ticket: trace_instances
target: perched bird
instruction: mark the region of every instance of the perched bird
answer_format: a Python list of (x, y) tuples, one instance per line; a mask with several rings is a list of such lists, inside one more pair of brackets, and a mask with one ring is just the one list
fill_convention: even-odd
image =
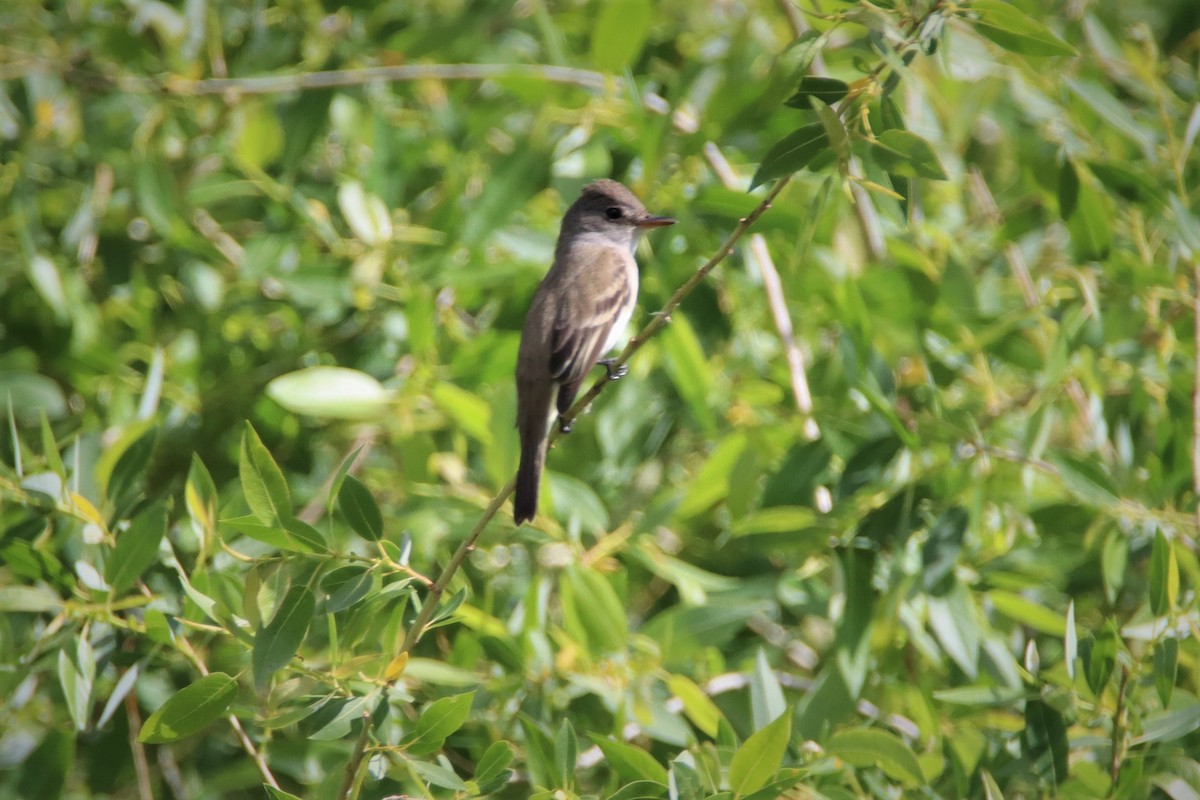
[[(516, 372), (518, 404), (517, 419), (521, 448), (514, 500), (514, 519), (518, 525), (536, 515), (541, 474), (546, 454), (548, 433), (555, 409), (560, 416), (570, 408), (588, 372), (597, 364), (605, 366), (611, 380), (624, 375), (624, 367), (613, 369), (613, 359), (601, 359), (621, 340), (635, 307), (639, 282), (634, 250), (644, 230), (675, 224), (672, 218), (651, 215), (629, 189), (616, 181), (605, 179), (587, 185), (564, 217), (556, 247), (554, 262), (535, 294), (522, 331)], [(560, 419), (560, 427), (565, 434), (571, 428)]]

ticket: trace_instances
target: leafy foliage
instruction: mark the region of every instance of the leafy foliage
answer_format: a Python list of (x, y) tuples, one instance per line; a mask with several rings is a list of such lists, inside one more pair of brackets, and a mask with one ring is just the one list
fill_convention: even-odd
[[(1194, 796), (1200, 790), (1195, 442), (1199, 56), (1192, 4), (864, 3), (529, 2), (507, 7), (429, 0), (371, 6), (68, 3), (0, 8), (0, 392), (7, 429), (0, 446), (0, 796), (48, 798), (129, 795), (216, 797), (840, 797)], [(517, 461), (512, 374), (523, 311), (551, 257), (560, 211), (589, 178), (626, 179), (649, 205), (681, 220), (643, 248), (642, 315), (648, 319), (744, 219), (756, 220), (729, 260), (695, 289), (550, 456), (542, 516), (517, 530), (496, 510)], [(760, 219), (761, 183), (780, 193)]]

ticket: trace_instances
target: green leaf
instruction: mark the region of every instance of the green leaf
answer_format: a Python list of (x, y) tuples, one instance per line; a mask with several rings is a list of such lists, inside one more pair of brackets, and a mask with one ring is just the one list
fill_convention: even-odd
[(953, 589), (944, 596), (931, 595), (927, 597), (930, 626), (942, 647), (971, 681), (977, 676), (981, 625), (971, 595), (963, 585), (955, 584)]
[(252, 426), (246, 422), (240, 448), (239, 473), (242, 489), (250, 509), (264, 525), (280, 526), (292, 516), (290, 495), (286, 481), (280, 469)]
[(274, 673), (290, 662), (304, 639), (315, 610), (315, 597), (306, 585), (294, 585), (288, 591), (269, 624), (259, 631), (253, 640), (252, 663), (255, 684), (259, 691), (263, 690)]
[(1143, 722), (1142, 733), (1133, 739), (1131, 744), (1135, 745), (1153, 742), (1172, 742), (1200, 729), (1200, 703), (1195, 703), (1184, 708), (1169, 712), (1161, 712), (1148, 715)]
[(299, 797), (270, 785), (271, 784), (263, 784), (263, 787), (271, 800), (302, 800)]
[(1166, 615), (1175, 608), (1179, 586), (1179, 573), (1174, 549), (1170, 541), (1160, 528), (1156, 534), (1149, 565), (1148, 585), (1151, 611), (1156, 616)]
[[(1068, 76), (1063, 76), (1062, 83), (1087, 105), (1113, 130), (1120, 133), (1142, 148), (1149, 148), (1155, 145), (1158, 138), (1157, 131), (1139, 123), (1125, 104), (1119, 100), (1110, 87), (1098, 82), (1081, 80)], [(1130, 162), (1144, 166), (1145, 162), (1134, 161)]]
[(235, 133), (233, 154), (237, 160), (254, 169), (262, 169), (270, 165), (282, 152), (284, 136), (283, 129), (273, 107), (250, 100), (237, 104), (233, 112)]
[(296, 414), (332, 419), (359, 421), (380, 419), (390, 410), (394, 394), (372, 376), (358, 370), (329, 366), (315, 366), (283, 374), (270, 381), (266, 387), (266, 394), (284, 408)]
[(607, 796), (607, 800), (657, 800), (668, 792), (668, 788), (660, 783), (648, 780), (641, 780), (627, 784), (612, 794)]
[(619, 777), (624, 780), (646, 780), (665, 785), (668, 780), (667, 770), (661, 765), (647, 752), (633, 745), (613, 740), (593, 733), (588, 733), (591, 740), (604, 754), (605, 758)]
[(92, 690), (94, 685), (96, 663), (92, 649), (86, 637), (80, 637), (76, 642), (74, 656), (68, 654), (66, 646), (58, 652), (58, 667), (59, 679), (68, 712), (77, 731), (84, 731), (90, 727)]
[(804, 506), (812, 504), (816, 488), (821, 484), (832, 459), (832, 453), (827, 442), (823, 438), (813, 442), (802, 442), (792, 445), (777, 470), (769, 476), (763, 492), (762, 503), (765, 508)]
[(915, 787), (925, 783), (925, 778), (916, 756), (904, 741), (894, 734), (878, 729), (856, 729), (840, 731), (832, 736), (826, 747), (826, 751), (857, 767), (877, 766), (887, 775), (907, 787)]
[(379, 508), (372, 494), (362, 482), (352, 475), (346, 475), (338, 493), (338, 505), (351, 528), (362, 537), (370, 541), (379, 541), (383, 535), (383, 519)]
[(1169, 707), (1170, 702), (1176, 682), (1178, 663), (1178, 640), (1173, 637), (1167, 637), (1156, 643), (1154, 647), (1153, 658), (1153, 674), (1156, 689), (1164, 709)]
[(832, 105), (845, 97), (849, 90), (849, 85), (838, 79), (819, 76), (805, 76), (800, 82), (795, 94), (786, 101), (785, 105), (793, 108), (804, 109), (814, 109), (813, 99), (819, 100), (826, 105)]
[(326, 548), (326, 542), (315, 529), (294, 518), (286, 520), (283, 526), (261, 524), (256, 516), (250, 515), (221, 520), (220, 526), (231, 528), (241, 534), (279, 549), (293, 552), (308, 553), (324, 552)]
[(983, 786), (985, 800), (1005, 800), (1004, 796), (995, 779), (987, 770), (982, 770), (980, 775)]
[(1089, 687), (1098, 698), (1102, 695), (1114, 668), (1119, 647), (1119, 634), (1112, 619), (1108, 619), (1100, 631), (1085, 638), (1081, 643), (1080, 649), (1085, 669), (1085, 677)]
[(768, 661), (765, 650), (760, 646), (756, 652), (754, 669), (750, 683), (751, 719), (755, 729), (761, 729), (782, 715), (787, 708), (782, 688)]
[(476, 764), (475, 777), (476, 782), (482, 786), (512, 772), (506, 768), (513, 762), (515, 755), (512, 745), (502, 739), (491, 744)]
[(1071, 234), (1073, 256), (1080, 261), (1100, 260), (1106, 258), (1111, 251), (1113, 238), (1112, 225), (1112, 202), (1096, 179), (1087, 173), (1081, 178), (1079, 169), (1068, 160), (1061, 169), (1058, 189), (1060, 212)]
[(578, 751), (578, 739), (573, 727), (568, 719), (564, 718), (561, 722), (555, 741), (555, 761), (557, 774), (558, 786), (564, 788), (571, 788), (574, 784)]
[(1125, 536), (1115, 525), (1108, 533), (1103, 542), (1101, 550), (1101, 568), (1106, 598), (1110, 604), (1115, 601), (1125, 582), (1129, 553), (1129, 543)]
[(140, 513), (127, 530), (118, 534), (116, 546), (107, 563), (105, 578), (114, 594), (120, 594), (131, 588), (141, 575), (157, 558), (159, 546), (167, 528), (167, 515), (165, 506), (158, 504)]
[(619, 73), (629, 68), (641, 52), (649, 29), (652, 16), (652, 6), (649, 0), (607, 0), (599, 6), (599, 15), (592, 29), (591, 56), (593, 66), (600, 71)]
[(457, 792), (465, 793), (470, 789), (455, 773), (446, 763), (436, 764), (416, 759), (412, 759), (407, 762), (409, 768), (416, 772), (421, 778), (436, 786)]
[(740, 516), (733, 522), (730, 532), (735, 538), (765, 534), (794, 533), (814, 527), (820, 521), (820, 515), (811, 508), (800, 506), (777, 506), (760, 509)]
[(569, 605), (569, 611), (582, 627), (588, 645), (593, 655), (625, 651), (629, 628), (624, 606), (606, 578), (590, 567), (572, 565), (564, 572), (560, 589), (565, 607)]
[(1057, 190), (1060, 215), (1064, 221), (1068, 219), (1074, 214), (1078, 203), (1079, 183), (1077, 167), (1069, 160), (1065, 160), (1060, 170)]
[(1065, 722), (1059, 712), (1040, 699), (1026, 701), (1025, 718), (1025, 725), (1022, 742), (1025, 755), (1033, 762), (1035, 772), (1050, 779), (1055, 783), (1061, 783), (1067, 776), (1068, 745)]
[(322, 611), (326, 613), (337, 613), (356, 604), (370, 592), (375, 583), (374, 573), (364, 565), (347, 565), (332, 570), (322, 579), (321, 587), (325, 595)]
[(165, 163), (155, 158), (143, 158), (136, 159), (135, 187), (138, 204), (145, 218), (159, 235), (166, 239), (173, 239), (182, 235), (185, 226), (174, 204), (174, 199), (182, 196), (173, 177), (173, 170)]
[(890, 129), (879, 134), (878, 138), (869, 142), (873, 158), (883, 169), (892, 174), (909, 178), (921, 177), (936, 180), (946, 180), (947, 176), (932, 146), (923, 138), (906, 130)]
[(449, 382), (440, 382), (434, 385), (431, 394), (433, 400), (442, 411), (447, 414), (462, 431), (476, 440), (486, 445), (491, 444), (493, 437), (491, 426), (491, 406), (482, 398)]
[(961, 687), (952, 689), (933, 691), (933, 697), (941, 702), (957, 705), (987, 707), (1002, 707), (1009, 706), (1026, 698), (1028, 693), (1023, 687)]
[(1006, 590), (992, 590), (986, 595), (996, 610), (1013, 620), (1043, 633), (1058, 637), (1065, 636), (1065, 621), (1058, 613), (1023, 596)]
[(340, 494), (342, 483), (346, 476), (355, 465), (365, 445), (356, 448), (341, 461), (330, 482), (330, 494), (327, 500), (327, 508), (332, 512), (338, 494)]
[(474, 691), (436, 700), (423, 710), (413, 729), (400, 743), (412, 755), (425, 756), (437, 752), (443, 745), (446, 738), (463, 726), (469, 716), (474, 696)]
[(1087, 164), (1088, 168), (1101, 184), (1113, 194), (1134, 202), (1143, 203), (1152, 208), (1159, 209), (1167, 204), (1167, 194), (1161, 184), (1145, 171), (1124, 163), (1105, 161), (1089, 160)]
[(286, 170), (292, 172), (298, 168), (319, 136), (328, 129), (330, 118), (329, 111), (334, 94), (331, 90), (310, 90), (298, 93), (293, 101), (283, 106), (279, 115), (285, 138), (279, 164)]
[(975, 25), (981, 34), (1007, 50), (1028, 56), (1041, 57), (1076, 55), (1076, 50), (1040, 23), (1027, 16), (1015, 6), (1004, 0), (974, 0), (970, 5), (970, 9), (979, 15)]
[(553, 744), (542, 728), (534, 721), (521, 713), (518, 717), (524, 736), (524, 746), (525, 764), (530, 774), (532, 785), (550, 787), (554, 785), (556, 770)]
[(749, 737), (735, 753), (730, 764), (728, 782), (736, 798), (744, 797), (764, 787), (780, 765), (790, 740), (792, 715), (789, 710)]
[(52, 379), (37, 373), (12, 370), (0, 370), (0, 404), (11, 409), (17, 420), (26, 421), (36, 420), (39, 413), (43, 413), (51, 419), (60, 419), (68, 415), (68, 408), (66, 398), (61, 387)]
[[(792, 769), (779, 770), (774, 779), (761, 789), (745, 797), (744, 800), (777, 800), (782, 797), (787, 797), (786, 791), (799, 783), (810, 775), (806, 770)], [(825, 800), (834, 800), (830, 794), (824, 793)]]
[(684, 712), (696, 727), (710, 737), (715, 738), (722, 715), (718, 707), (695, 682), (683, 675), (673, 674), (667, 680), (668, 689), (682, 702)]
[(140, 742), (157, 744), (174, 742), (197, 733), (222, 716), (231, 704), (237, 693), (236, 681), (227, 674), (218, 672), (209, 674), (174, 694), (146, 720), (141, 729), (138, 738)]
[(132, 441), (116, 460), (105, 487), (107, 498), (120, 511), (125, 511), (144, 490), (145, 476), (151, 460), (157, 440), (157, 428), (149, 427), (145, 432)]
[(802, 127), (782, 139), (768, 150), (753, 178), (750, 186), (751, 190), (771, 180), (789, 175), (802, 169), (830, 146), (828, 136), (822, 123), (816, 122)]
[(813, 99), (813, 104), (816, 114), (826, 133), (832, 150), (839, 162), (845, 162), (849, 155), (849, 134), (840, 116), (829, 106), (817, 99)]
[(66, 476), (66, 471), (60, 456), (54, 434), (48, 417), (44, 409), (38, 409), (40, 418), (43, 456), (46, 460), (48, 468), (57, 475), (65, 480)]
[(939, 516), (934, 524), (930, 526), (922, 552), (924, 568), (922, 575), (922, 581), (925, 591), (933, 595), (942, 595), (948, 593), (956, 585), (954, 574), (962, 548), (962, 544), (970, 518), (967, 510), (960, 506), (954, 506)]
[(820, 53), (828, 38), (828, 34), (809, 29), (794, 40), (781, 52), (776, 56), (766, 80), (766, 87), (760, 102), (765, 107), (772, 107), (784, 100), (804, 78), (816, 56)]
[(19, 586), (0, 586), (0, 612), (49, 613), (57, 613), (63, 608), (64, 602), (60, 596), (48, 587), (43, 585)]
[(748, 443), (747, 437), (744, 432), (736, 431), (726, 435), (716, 444), (704, 465), (691, 481), (686, 495), (676, 510), (677, 516), (682, 520), (701, 514), (726, 497), (729, 491), (730, 476)]
[(693, 416), (706, 433), (713, 434), (716, 430), (716, 419), (709, 401), (712, 373), (697, 335), (687, 318), (677, 311), (672, 315), (671, 322), (658, 337), (666, 357), (665, 364), (669, 375)]
[(210, 474), (198, 455), (193, 452), (185, 487), (185, 505), (199, 535), (204, 536), (216, 528), (216, 513), (218, 498), (216, 487)]
[(451, 622), (455, 614), (466, 598), (466, 589), (464, 588), (459, 590), (445, 603), (440, 606), (430, 620), (425, 629), (427, 631), (445, 624)]
[(670, 763), (668, 784), (670, 800), (702, 800), (707, 795), (699, 773), (693, 765), (686, 762), (683, 758), (690, 757), (691, 753), (687, 753), (682, 757), (678, 757)]
[(71, 732), (51, 728), (45, 731), (38, 746), (24, 757), (18, 769), (10, 768), (9, 775), (15, 772), (20, 776), (19, 781), (8, 780), (7, 785), (15, 790), (11, 795), (15, 798), (27, 798), (39, 800), (60, 800), (67, 779), (73, 775), (72, 767), (76, 757), (77, 748), (81, 748), (85, 745)]

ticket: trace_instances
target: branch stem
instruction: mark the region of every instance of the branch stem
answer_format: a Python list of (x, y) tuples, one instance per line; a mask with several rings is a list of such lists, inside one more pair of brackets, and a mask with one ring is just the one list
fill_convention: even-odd
[[(671, 314), (704, 279), (715, 268), (728, 257), (734, 247), (747, 231), (771, 206), (775, 199), (789, 183), (790, 177), (779, 180), (753, 211), (741, 220), (712, 256), (683, 284), (678, 288), (664, 306), (631, 340), (613, 363), (614, 368), (623, 365), (651, 338), (668, 323)], [(419, 612), (407, 631), (397, 657), (411, 653), (421, 639), (450, 583), (486, 528), (515, 490), (515, 478), (507, 483), (490, 502), (468, 534), (459, 545), (428, 592)], [(339, 798), (356, 798), (360, 784), (356, 781), (370, 736), (371, 720), (365, 717), (347, 766)], [(586, 394), (579, 398), (561, 418), (571, 422), (601, 393), (611, 380), (606, 374), (595, 382)], [(549, 436), (552, 445), (560, 435), (557, 429)]]

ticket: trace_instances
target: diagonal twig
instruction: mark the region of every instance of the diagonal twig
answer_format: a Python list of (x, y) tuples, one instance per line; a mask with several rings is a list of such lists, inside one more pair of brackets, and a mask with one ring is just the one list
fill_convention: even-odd
[[(671, 314), (717, 265), (726, 259), (735, 245), (747, 231), (771, 206), (775, 199), (789, 183), (790, 177), (780, 179), (751, 213), (742, 218), (713, 255), (683, 284), (678, 288), (663, 307), (629, 342), (613, 363), (614, 367), (624, 365), (651, 338), (669, 322)], [(463, 562), (474, 548), (479, 537), (515, 490), (515, 478), (507, 483), (490, 502), (465, 539), (461, 542), (432, 586), (416, 618), (408, 629), (398, 657), (412, 652), (433, 617), (441, 597)], [(356, 797), (357, 777), (361, 769), (371, 728), (370, 719), (363, 719), (338, 798)], [(561, 418), (571, 422), (600, 394), (611, 380), (607, 375), (598, 379), (584, 395), (578, 399)], [(551, 446), (560, 435), (557, 427), (550, 436)]]
[(273, 94), (307, 90), (357, 86), (375, 82), (396, 82), (426, 80), (481, 80), (511, 78), (532, 78), (554, 83), (568, 84), (595, 90), (602, 90), (619, 79), (591, 70), (536, 64), (410, 64), (248, 77), (192, 79), (170, 76), (161, 79), (127, 76), (111, 78), (78, 72), (73, 76), (85, 82), (90, 80), (111, 81), (121, 90), (133, 93), (163, 93), (181, 96), (219, 95), (229, 93), (248, 95)]

